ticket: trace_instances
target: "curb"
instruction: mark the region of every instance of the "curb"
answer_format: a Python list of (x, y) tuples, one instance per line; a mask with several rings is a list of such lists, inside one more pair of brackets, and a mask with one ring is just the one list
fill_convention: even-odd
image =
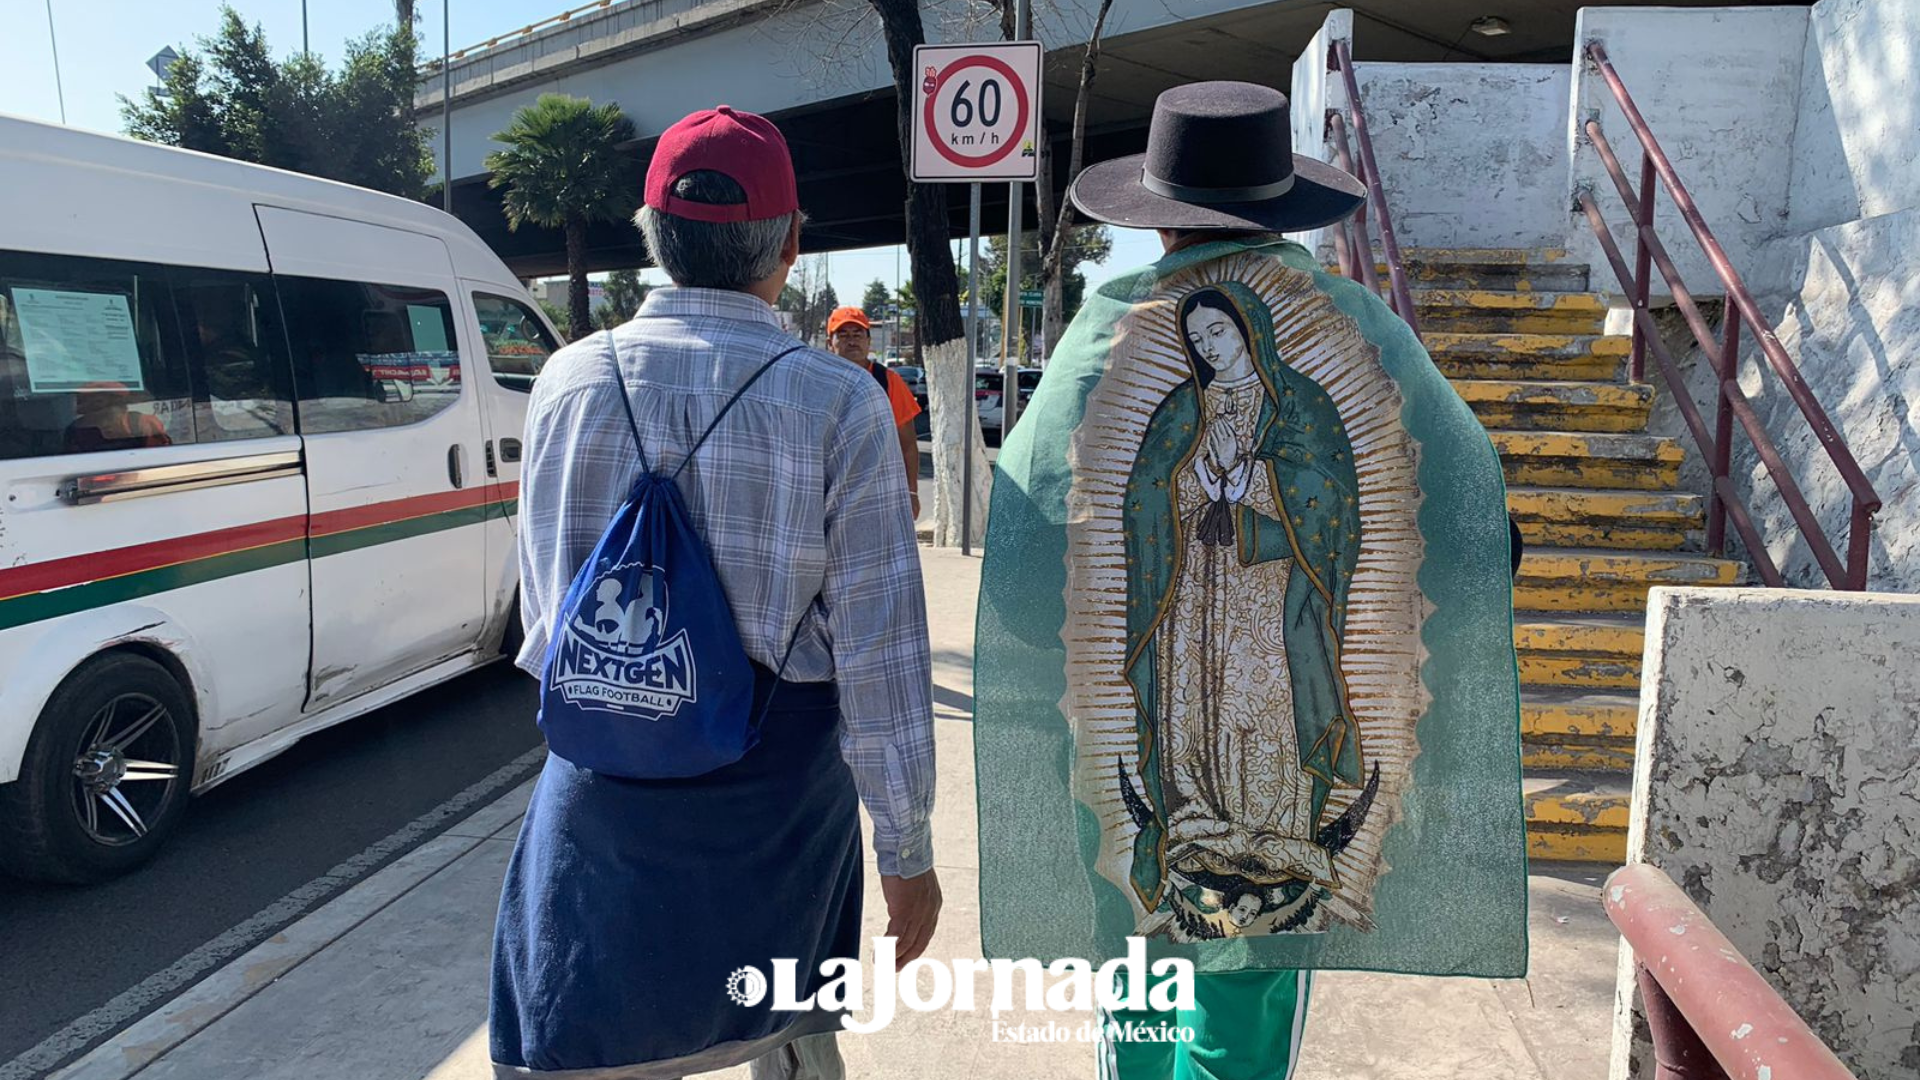
[[(128, 1080), (228, 1014), (404, 896), (518, 822), (535, 780), (524, 779), (440, 833), (201, 979), (192, 988), (123, 1029), (73, 1063), (52, 1074), (49, 1080)], [(437, 826), (465, 809), (460, 795), (401, 829), (375, 848)], [(504, 774), (511, 776), (536, 769), (547, 753), (542, 746), (528, 752), (474, 787), (478, 789)]]

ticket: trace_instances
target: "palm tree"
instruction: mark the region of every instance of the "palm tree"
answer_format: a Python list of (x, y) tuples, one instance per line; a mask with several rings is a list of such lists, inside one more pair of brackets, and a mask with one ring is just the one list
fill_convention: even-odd
[(510, 230), (526, 223), (563, 230), (569, 281), (568, 302), (570, 335), (576, 339), (592, 331), (585, 258), (587, 224), (628, 218), (636, 207), (640, 185), (618, 147), (635, 139), (635, 127), (614, 103), (596, 107), (589, 100), (559, 94), (546, 94), (516, 113), (511, 124), (493, 138), (507, 148), (488, 154), (489, 186), (506, 189), (503, 202)]

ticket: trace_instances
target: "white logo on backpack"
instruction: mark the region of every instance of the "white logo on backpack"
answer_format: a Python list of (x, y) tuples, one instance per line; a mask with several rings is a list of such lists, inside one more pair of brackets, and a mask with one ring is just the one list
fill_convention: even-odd
[(578, 616), (562, 626), (550, 682), (567, 703), (581, 708), (641, 716), (657, 721), (672, 716), (683, 705), (698, 700), (695, 662), (685, 629), (664, 640), (668, 607), (665, 575), (655, 567), (629, 564), (611, 568), (594, 580), (593, 593), (597, 600), (591, 621)]

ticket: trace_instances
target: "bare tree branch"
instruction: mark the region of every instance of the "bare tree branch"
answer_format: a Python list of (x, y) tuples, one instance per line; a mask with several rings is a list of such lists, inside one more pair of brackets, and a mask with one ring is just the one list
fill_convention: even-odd
[[(1040, 189), (1041, 242), (1044, 250), (1042, 270), (1043, 302), (1043, 348), (1049, 356), (1061, 333), (1064, 320), (1064, 272), (1066, 257), (1072, 242), (1074, 214), (1070, 198), (1061, 197), (1056, 211), (1053, 207), (1050, 140), (1043, 140), (1042, 177)], [(1082, 171), (1087, 120), (1093, 86), (1097, 76), (1105, 27), (1114, 0), (1100, 0), (1081, 66), (1070, 139), (1068, 183)]]

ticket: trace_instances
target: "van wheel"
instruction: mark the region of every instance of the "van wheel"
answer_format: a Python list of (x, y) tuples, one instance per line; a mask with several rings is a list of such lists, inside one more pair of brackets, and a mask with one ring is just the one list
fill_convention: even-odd
[(0, 869), (28, 879), (78, 884), (100, 881), (129, 872), (153, 857), (175, 828), (187, 801), (193, 769), (196, 728), (190, 699), (169, 671), (149, 658), (129, 653), (111, 653), (82, 664), (52, 695), (37, 724), (16, 782), (0, 786)]

